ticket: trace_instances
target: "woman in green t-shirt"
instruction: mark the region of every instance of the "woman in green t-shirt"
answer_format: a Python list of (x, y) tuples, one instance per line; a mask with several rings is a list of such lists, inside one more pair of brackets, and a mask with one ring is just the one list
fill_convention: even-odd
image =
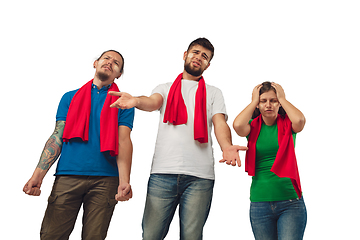
[(255, 86), (252, 95), (252, 101), (235, 119), (233, 125), (237, 135), (248, 138), (248, 150), (246, 154), (245, 169), (252, 176), (252, 182), (250, 192), (250, 220), (255, 239), (283, 239), (292, 240), (303, 239), (307, 218), (307, 213), (301, 189), (294, 148), (297, 133), (303, 130), (305, 123), (305, 118), (301, 111), (294, 107), (290, 102), (286, 100), (284, 90), (279, 84), (267, 82)]

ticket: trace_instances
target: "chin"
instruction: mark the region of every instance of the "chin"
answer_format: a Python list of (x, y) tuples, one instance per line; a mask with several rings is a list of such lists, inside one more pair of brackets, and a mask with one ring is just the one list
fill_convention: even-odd
[(272, 112), (270, 113), (264, 112), (266, 113), (261, 113), (264, 117), (271, 118), (276, 118), (277, 116), (278, 115)]
[(109, 80), (110, 75), (109, 77), (109, 75), (105, 73), (100, 72), (96, 75), (98, 75), (99, 80), (104, 82), (108, 80)]

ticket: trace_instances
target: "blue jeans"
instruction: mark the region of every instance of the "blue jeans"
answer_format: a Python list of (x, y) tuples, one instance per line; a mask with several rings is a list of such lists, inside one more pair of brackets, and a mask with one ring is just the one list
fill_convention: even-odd
[(146, 201), (142, 224), (144, 240), (160, 240), (164, 239), (168, 232), (170, 224), (173, 218), (177, 205), (179, 205), (180, 229), (180, 240), (198, 240), (202, 239), (203, 228), (207, 219), (210, 209), (212, 198), (214, 184), (214, 180), (204, 179), (192, 176), (179, 174), (151, 174), (148, 184), (147, 196)]
[(303, 239), (305, 229), (307, 220), (307, 212), (303, 197), (296, 199), (284, 201), (266, 202), (252, 202), (250, 206), (250, 220), (255, 239), (260, 240), (299, 240)]

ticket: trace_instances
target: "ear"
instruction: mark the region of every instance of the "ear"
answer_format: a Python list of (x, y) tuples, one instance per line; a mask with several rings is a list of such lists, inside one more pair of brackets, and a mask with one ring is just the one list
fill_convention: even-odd
[(121, 72), (117, 78), (116, 76), (116, 79), (120, 78), (122, 74)]
[(98, 64), (98, 60), (95, 60), (93, 64), (93, 67), (96, 68)]
[(204, 71), (210, 66), (210, 62), (208, 62), (208, 64), (204, 70)]
[(183, 57), (184, 62), (187, 56), (187, 51), (185, 51)]

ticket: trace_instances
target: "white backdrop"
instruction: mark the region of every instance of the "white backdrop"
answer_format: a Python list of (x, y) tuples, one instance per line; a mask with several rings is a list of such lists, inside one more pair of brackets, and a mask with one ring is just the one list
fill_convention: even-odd
[[(154, 87), (161, 83), (173, 81), (183, 69), (182, 57), (190, 42), (199, 37), (207, 37), (215, 47), (215, 56), (204, 76), (207, 83), (219, 87), (224, 95), (229, 116), (228, 122), (231, 127), (235, 117), (250, 101), (253, 87), (264, 81), (275, 81), (283, 86), (288, 100), (301, 110), (307, 118), (305, 129), (297, 136), (296, 151), (308, 216), (305, 239), (354, 239), (358, 228), (358, 186), (356, 149), (359, 143), (357, 126), (360, 52), (359, 16), (360, 4), (356, 1), (306, 1), (149, 1), (14, 1), (0, 3), (0, 19), (1, 31), (0, 60), (2, 89), (1, 100), (1, 162), (0, 177), (2, 188), (0, 201), (2, 213), (1, 235), (11, 239), (38, 239), (40, 226), (54, 178), (55, 165), (44, 179), (41, 197), (29, 197), (22, 192), (23, 186), (31, 176), (46, 141), (54, 129), (56, 109), (61, 96), (66, 92), (80, 87), (94, 76), (93, 62), (104, 50), (115, 49), (121, 52), (125, 58), (125, 73), (117, 82), (121, 90), (136, 95), (149, 95)], [(253, 239), (248, 215), (250, 178), (244, 171), (244, 167), (232, 167), (218, 163), (221, 158), (221, 152), (214, 138), (216, 181), (212, 207), (204, 231), (204, 239)], [(146, 187), (151, 164), (159, 117), (157, 112), (148, 113), (137, 110), (132, 135), (134, 150), (131, 180), (134, 195), (132, 200), (117, 204), (108, 233), (108, 239), (141, 239), (141, 221), (145, 201)], [(178, 239), (179, 230), (177, 214), (172, 223), (167, 239)], [(70, 239), (80, 239), (81, 214)], [(238, 137), (232, 129), (234, 144), (246, 145), (246, 139)]]

